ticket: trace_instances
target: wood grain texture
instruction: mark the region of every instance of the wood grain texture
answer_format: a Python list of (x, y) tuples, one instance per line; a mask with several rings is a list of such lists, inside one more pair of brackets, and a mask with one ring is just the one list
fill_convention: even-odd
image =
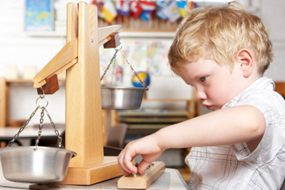
[(71, 163), (69, 166), (68, 171), (64, 180), (64, 181), (60, 182), (60, 184), (79, 185), (89, 185), (119, 176), (123, 175), (122, 174), (119, 168), (117, 161), (117, 157), (110, 156), (106, 156), (103, 161), (98, 163), (92, 164), (84, 164), (84, 165), (76, 163)]
[[(72, 159), (72, 163), (91, 163), (98, 162), (99, 160), (103, 161), (102, 124), (100, 83), (99, 62), (98, 35), (95, 30), (93, 38), (94, 43), (91, 42), (90, 24), (89, 17), (89, 9), (87, 4), (83, 2), (79, 2), (78, 23), (78, 63), (67, 70), (66, 83), (66, 141), (66, 148), (77, 152), (78, 156)], [(69, 21), (66, 23), (73, 25), (77, 24), (75, 17), (69, 16), (71, 14), (73, 15), (76, 10), (75, 3), (68, 11), (68, 18), (74, 19), (74, 22)], [(69, 34), (70, 30), (66, 32), (68, 37), (74, 34)], [(76, 29), (76, 26), (68, 26), (66, 27)], [(96, 22), (93, 27), (97, 26)]]
[(67, 43), (51, 60), (34, 78), (33, 80), (34, 84), (34, 88), (38, 88), (45, 84), (45, 78), (46, 78), (52, 74), (60, 74), (61, 68), (67, 66), (65, 65), (69, 65), (70, 68), (73, 65), (72, 62), (77, 56), (77, 40), (74, 40)]
[[(62, 184), (88, 185), (112, 178), (122, 175), (117, 162), (117, 158), (104, 157), (103, 148), (103, 136), (104, 134), (102, 120), (100, 70), (99, 53), (99, 46), (111, 39), (108, 35), (121, 29), (120, 26), (101, 28), (101, 34), (99, 34), (97, 16), (97, 8), (84, 2), (80, 2), (78, 9), (74, 3), (68, 3), (67, 8), (67, 25), (66, 44), (50, 62), (37, 74), (33, 80), (35, 89), (45, 84), (48, 77), (54, 74), (58, 74), (66, 70), (66, 139), (66, 148), (76, 152), (77, 156), (71, 159), (65, 179)], [(99, 44), (99, 36), (101, 40)]]
[(120, 39), (119, 34), (120, 33), (116, 32), (110, 35), (110, 37), (111, 38), (108, 42), (107, 41), (104, 45), (105, 50), (107, 48), (115, 48), (120, 45)]
[[(115, 178), (106, 181), (88, 186), (68, 185), (57, 184), (39, 185), (41, 184), (33, 185), (28, 186), (32, 189), (43, 189), (48, 190), (52, 189), (63, 190), (78, 189), (82, 189), (99, 190), (97, 189), (104, 190), (108, 190), (112, 189), (114, 190), (118, 190), (117, 185), (119, 178)], [(155, 181), (146, 189), (149, 190), (176, 190), (181, 190), (186, 189), (185, 187), (181, 186), (179, 186), (179, 181), (176, 181), (176, 186), (171, 188), (170, 183), (170, 179), (171, 173), (166, 171)], [(173, 175), (171, 181), (173, 181), (174, 176)]]
[(165, 168), (165, 164), (162, 162), (157, 161), (156, 163), (155, 161), (153, 166), (151, 166), (148, 170), (147, 169), (143, 175), (129, 176), (128, 177), (124, 176), (119, 179), (118, 184), (118, 188), (129, 189), (147, 189), (150, 184), (152, 183), (164, 172)]
[(37, 88), (38, 95), (39, 94), (53, 94), (57, 91), (59, 90), (59, 86), (58, 79), (56, 74), (54, 74), (49, 76), (45, 79), (46, 83), (46, 84), (41, 87), (43, 88)]
[(2, 128), (6, 126), (6, 111), (7, 113), (6, 106), (6, 82), (4, 77), (0, 77), (0, 127)]
[[(67, 44), (71, 40), (78, 39), (78, 59), (77, 63), (68, 69), (66, 73), (66, 148), (77, 152), (77, 156), (71, 160), (65, 179), (61, 184), (89, 185), (95, 183), (121, 175), (116, 157), (104, 157), (103, 148), (103, 127), (102, 120), (101, 97), (100, 70), (99, 59), (98, 30), (97, 17), (93, 15), (93, 21), (90, 18), (89, 12), (95, 12), (91, 14), (97, 15), (97, 8), (80, 1), (78, 14), (75, 4), (68, 4), (67, 17)], [(90, 22), (94, 23), (93, 28), (93, 36), (91, 36)], [(71, 31), (78, 30), (78, 33)]]

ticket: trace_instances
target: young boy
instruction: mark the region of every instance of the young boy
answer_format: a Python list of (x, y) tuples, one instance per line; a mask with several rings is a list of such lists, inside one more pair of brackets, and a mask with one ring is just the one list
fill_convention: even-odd
[[(260, 18), (246, 12), (241, 4), (233, 2), (221, 7), (207, 7), (192, 10), (187, 18), (183, 20), (178, 29), (168, 55), (172, 70), (183, 79), (186, 83), (195, 87), (197, 92), (197, 97), (205, 107), (213, 112), (164, 128), (153, 134), (128, 144), (118, 157), (120, 169), (126, 175), (137, 172), (143, 174), (148, 165), (161, 156), (163, 151), (169, 148), (178, 148), (193, 147), (191, 151), (185, 160), (191, 171), (191, 177), (188, 183), (190, 189), (267, 189), (271, 190), (281, 188), (285, 175), (285, 149), (284, 145), (285, 115), (285, 104), (283, 98), (274, 91), (275, 86), (272, 80), (262, 76), (272, 60), (272, 45), (265, 27)], [(137, 155), (141, 155), (143, 159), (137, 168), (130, 163)]]

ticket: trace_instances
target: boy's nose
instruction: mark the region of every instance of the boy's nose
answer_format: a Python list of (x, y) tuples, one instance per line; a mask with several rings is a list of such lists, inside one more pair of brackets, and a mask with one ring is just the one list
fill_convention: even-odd
[(195, 89), (198, 91), (196, 91), (196, 95), (197, 99), (199, 99), (201, 101), (206, 100), (207, 97), (205, 92), (202, 90)]

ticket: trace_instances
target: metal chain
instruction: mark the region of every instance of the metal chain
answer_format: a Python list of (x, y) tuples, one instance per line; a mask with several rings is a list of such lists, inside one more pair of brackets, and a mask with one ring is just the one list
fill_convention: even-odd
[[(54, 129), (54, 131), (58, 138), (59, 147), (63, 147), (62, 143), (62, 139), (59, 134), (58, 130), (56, 128), (54, 123), (51, 118), (51, 117), (46, 108), (48, 106), (48, 102), (45, 98), (45, 94), (42, 88), (43, 94), (44, 95), (39, 95), (39, 96), (36, 100), (36, 104), (37, 106), (35, 110), (34, 110), (30, 116), (26, 121), (24, 124), (14, 136), (12, 140), (9, 143), (7, 147), (10, 147), (13, 143), (19, 136), (19, 135), (25, 128), (33, 117), (37, 111), (38, 109), (42, 109), (41, 113), (40, 122), (39, 128), (38, 137), (35, 144), (36, 148), (33, 150), (37, 150), (42, 131), (44, 119), (44, 113), (45, 111), (47, 115), (50, 121), (50, 122)], [(43, 99), (46, 100), (46, 104), (47, 105), (43, 106), (38, 105), (38, 101), (39, 99)]]
[(46, 108), (44, 108), (49, 119), (52, 126), (53, 126), (55, 134), (57, 135), (58, 139), (58, 141), (59, 147), (63, 147), (62, 142), (62, 138), (61, 138), (59, 133), (55, 126), (54, 122), (52, 121), (51, 117)]
[(116, 64), (116, 60), (114, 60), (114, 62), (112, 70), (111, 83), (111, 87), (113, 84), (113, 79), (115, 74), (114, 73)]
[[(114, 59), (115, 59), (118, 52), (119, 51), (120, 51), (125, 60), (128, 64), (138, 79), (143, 86), (143, 87), (148, 88), (148, 87), (141, 79), (138, 75), (136, 71), (133, 68), (129, 62), (125, 55), (122, 51), (122, 46), (119, 48), (115, 48), (115, 53), (112, 58), (109, 64), (103, 74), (100, 79), (100, 81), (103, 79), (107, 72)], [(111, 82), (113, 79), (113, 73), (112, 75), (112, 79)]]
[(14, 136), (13, 138), (9, 143), (7, 147), (10, 147), (13, 143), (19, 136), (19, 135), (25, 128), (33, 117), (37, 111), (40, 107), (41, 106), (37, 106), (35, 110), (34, 110), (30, 116), (25, 122), (24, 124)]
[(125, 55), (120, 48), (120, 51), (123, 56), (125, 60), (128, 64), (138, 79), (143, 86), (143, 87), (148, 88), (148, 87), (141, 79), (138, 75), (137, 73), (133, 68), (129, 62)]
[(115, 53), (112, 58), (106, 69), (100, 79), (101, 82), (102, 80), (106, 74), (109, 68), (113, 61), (116, 57), (117, 54), (120, 49), (116, 49), (115, 47), (116, 52), (115, 50)]
[(44, 113), (45, 107), (41, 107), (42, 110), (41, 115), (39, 128), (38, 137), (36, 141), (36, 145), (35, 143), (36, 148), (33, 150), (37, 150), (40, 138), (41, 138), (42, 129), (43, 125), (44, 117)]

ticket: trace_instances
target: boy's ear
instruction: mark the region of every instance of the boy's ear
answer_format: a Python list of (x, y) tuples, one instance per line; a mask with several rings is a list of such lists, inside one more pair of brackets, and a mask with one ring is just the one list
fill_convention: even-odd
[(239, 65), (239, 67), (243, 73), (243, 76), (247, 78), (248, 77), (250, 76), (254, 69), (255, 65), (254, 58), (253, 60), (253, 55), (251, 51), (247, 49), (240, 49), (237, 54), (236, 59)]

